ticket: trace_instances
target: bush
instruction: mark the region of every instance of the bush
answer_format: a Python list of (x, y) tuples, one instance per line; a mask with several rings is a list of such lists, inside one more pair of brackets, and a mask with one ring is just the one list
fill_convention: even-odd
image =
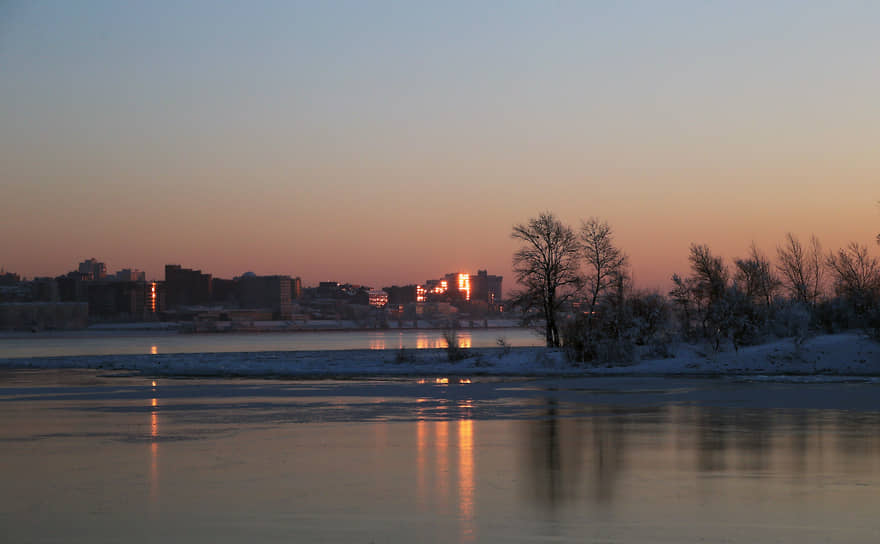
[(447, 359), (451, 362), (459, 361), (465, 359), (467, 356), (466, 350), (460, 347), (460, 342), (458, 337), (457, 330), (453, 327), (447, 327), (443, 332), (443, 337), (447, 344), (446, 349), (447, 355)]

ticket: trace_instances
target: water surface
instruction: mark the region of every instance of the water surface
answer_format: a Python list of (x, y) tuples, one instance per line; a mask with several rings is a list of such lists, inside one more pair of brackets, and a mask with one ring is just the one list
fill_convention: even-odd
[[(272, 351), (371, 349), (410, 349), (443, 348), (447, 345), (441, 330), (371, 330), (367, 331), (309, 331), (258, 333), (214, 333), (192, 334), (141, 332), (117, 332), (89, 331), (25, 334), (0, 337), (0, 358), (101, 355), (255, 352)], [(543, 338), (530, 329), (518, 328), (494, 328), (490, 329), (464, 329), (456, 331), (462, 348), (495, 347), (502, 338), (509, 346), (543, 346)]]
[(880, 534), (877, 512), (880, 475), (880, 390), (876, 384), (769, 384), (730, 380), (610, 379), (458, 380), (426, 379), (334, 381), (160, 380), (69, 371), (0, 371), (0, 479), (0, 522), (8, 542), (243, 542), (877, 542)]

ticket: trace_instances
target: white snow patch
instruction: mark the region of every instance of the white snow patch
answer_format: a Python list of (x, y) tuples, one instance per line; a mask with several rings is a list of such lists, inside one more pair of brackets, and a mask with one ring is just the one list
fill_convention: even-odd
[(561, 375), (716, 375), (745, 376), (758, 380), (803, 380), (803, 376), (880, 376), (880, 345), (862, 334), (848, 333), (813, 337), (799, 346), (791, 338), (733, 351), (714, 353), (710, 349), (688, 344), (681, 345), (673, 358), (649, 360), (627, 365), (595, 365), (569, 362), (560, 350), (530, 347), (508, 348), (475, 348), (466, 350), (467, 358), (450, 363), (444, 349), (394, 350), (284, 351), (270, 352), (79, 356), (0, 359), (0, 368), (88, 368), (133, 370), (150, 374), (199, 376), (222, 375), (255, 376), (378, 376)]

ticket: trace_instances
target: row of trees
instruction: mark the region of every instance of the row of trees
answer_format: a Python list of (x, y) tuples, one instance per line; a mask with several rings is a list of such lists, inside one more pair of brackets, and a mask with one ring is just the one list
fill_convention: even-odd
[(706, 245), (691, 244), (689, 257), (690, 275), (672, 275), (673, 289), (666, 295), (633, 290), (627, 255), (615, 244), (611, 226), (595, 217), (583, 222), (577, 232), (550, 213), (544, 213), (526, 223), (513, 226), (512, 237), (523, 243), (512, 259), (516, 278), (522, 288), (515, 293), (513, 303), (522, 309), (526, 321), (543, 323), (547, 347), (563, 347), (572, 358), (581, 361), (629, 361), (640, 355), (667, 356), (676, 340), (705, 341), (717, 350), (730, 343), (735, 349), (773, 337), (804, 337), (809, 332), (864, 328), (880, 339), (880, 260), (870, 255), (866, 246), (853, 243), (836, 251), (825, 253), (815, 235), (806, 245), (790, 233), (777, 249), (775, 265), (753, 244), (745, 257), (734, 259), (732, 269)]

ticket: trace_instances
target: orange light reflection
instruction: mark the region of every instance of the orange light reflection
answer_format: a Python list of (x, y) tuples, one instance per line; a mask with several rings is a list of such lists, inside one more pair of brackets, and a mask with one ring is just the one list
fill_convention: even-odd
[[(150, 497), (151, 503), (155, 505), (158, 501), (159, 487), (159, 469), (158, 465), (159, 455), (159, 445), (158, 441), (159, 435), (159, 428), (158, 411), (154, 408), (158, 408), (158, 398), (152, 398), (150, 404), (153, 409), (150, 413), (150, 435), (151, 439), (150, 450)], [(154, 380), (153, 385), (157, 383)]]
[(474, 526), (475, 509), (474, 505), (475, 483), (474, 456), (474, 435), (473, 420), (468, 419), (458, 421), (459, 471), (459, 480), (458, 484), (459, 490), (459, 511), (462, 524), (462, 541), (473, 541), (475, 537)]
[(437, 459), (436, 463), (437, 485), (437, 492), (441, 502), (445, 503), (448, 497), (449, 459), (449, 421), (438, 421), (435, 426), (436, 434), (436, 449)]
[(416, 458), (417, 482), (417, 496), (418, 506), (422, 509), (427, 509), (426, 499), (428, 492), (427, 484), (426, 480), (427, 476), (427, 468), (426, 455), (428, 447), (428, 423), (421, 417), (421, 410), (419, 410), (418, 419), (416, 423), (416, 440), (417, 454)]

